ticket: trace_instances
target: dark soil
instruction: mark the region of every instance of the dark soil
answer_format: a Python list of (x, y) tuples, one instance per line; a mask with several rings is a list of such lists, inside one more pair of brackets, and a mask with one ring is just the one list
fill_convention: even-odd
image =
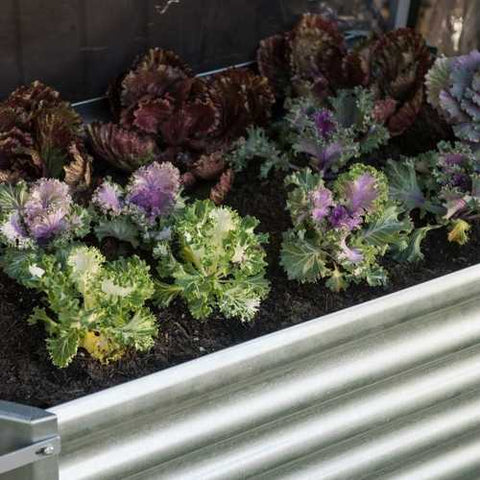
[(366, 286), (353, 286), (345, 293), (332, 293), (321, 284), (303, 285), (288, 280), (277, 262), (282, 234), (289, 226), (289, 218), (284, 209), (285, 195), (280, 177), (264, 183), (257, 180), (255, 172), (249, 172), (237, 179), (236, 185), (227, 202), (241, 213), (254, 215), (261, 220), (260, 229), (270, 234), (268, 253), (270, 267), (268, 274), (272, 284), (271, 294), (264, 303), (254, 323), (247, 324), (225, 319), (218, 315), (201, 322), (193, 320), (180, 300), (167, 309), (158, 311), (160, 333), (155, 346), (149, 353), (127, 357), (118, 363), (108, 366), (100, 365), (81, 352), (67, 369), (57, 369), (51, 363), (45, 348), (45, 335), (41, 326), (28, 326), (26, 320), (38, 298), (0, 273), (0, 399), (43, 407), (51, 406), (83, 396), (254, 338), (320, 316), (408, 287), (477, 263), (480, 259), (480, 231), (474, 231), (470, 242), (463, 247), (447, 242), (445, 230), (435, 230), (425, 244), (425, 261), (418, 265), (400, 265), (385, 259), (390, 275), (390, 285), (386, 288), (370, 288)]

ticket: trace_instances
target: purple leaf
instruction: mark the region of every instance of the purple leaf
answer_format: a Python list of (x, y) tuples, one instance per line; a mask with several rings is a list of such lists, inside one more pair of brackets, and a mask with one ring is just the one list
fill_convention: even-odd
[(329, 212), (330, 208), (333, 204), (332, 194), (331, 191), (323, 187), (321, 187), (314, 192), (313, 191), (311, 198), (313, 206), (311, 215), (314, 221), (320, 222), (326, 217)]
[(369, 210), (376, 199), (378, 195), (376, 180), (373, 176), (367, 173), (364, 173), (356, 179), (346, 183), (345, 187), (345, 198), (346, 196), (348, 210), (352, 213), (361, 213)]
[(150, 221), (155, 221), (157, 217), (169, 214), (174, 205), (180, 188), (180, 173), (171, 163), (159, 163), (155, 162), (150, 165), (139, 169), (132, 175), (130, 183), (127, 188), (127, 202), (132, 204), (145, 214)]

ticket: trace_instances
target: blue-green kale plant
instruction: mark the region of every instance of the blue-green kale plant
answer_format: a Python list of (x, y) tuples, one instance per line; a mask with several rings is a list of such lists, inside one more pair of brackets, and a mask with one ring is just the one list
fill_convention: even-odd
[(461, 140), (470, 143), (476, 150), (480, 145), (480, 51), (474, 50), (468, 54), (456, 57), (438, 57), (426, 76), (427, 97), (430, 104), (440, 112), (453, 129), (456, 136)]
[[(468, 242), (472, 223), (480, 218), (480, 162), (467, 144), (457, 142), (453, 144), (446, 142), (440, 142), (435, 151), (428, 152), (415, 158), (405, 158), (399, 161), (388, 161), (387, 172), (389, 178), (392, 198), (402, 203), (405, 209), (410, 212), (416, 210), (421, 218), (428, 216), (431, 223), (416, 230), (417, 244), (419, 250), (421, 241), (431, 229), (443, 227), (448, 228), (448, 240), (462, 245)], [(414, 259), (424, 258), (418, 249)]]
[(262, 244), (267, 241), (267, 236), (254, 231), (259, 222), (253, 217), (242, 217), (228, 206), (216, 207), (212, 201), (197, 201), (187, 206), (177, 218), (173, 227), (171, 241), (158, 242), (155, 253), (159, 261), (158, 272), (163, 281), (157, 282), (156, 299), (160, 305), (166, 306), (176, 297), (180, 297), (186, 302), (193, 317), (197, 319), (203, 319), (217, 309), (227, 318), (237, 317), (242, 321), (252, 320), (259, 308), (261, 302), (269, 293), (269, 283), (265, 277), (266, 261)]
[(170, 236), (170, 226), (173, 214), (180, 209), (183, 203), (180, 193), (180, 171), (170, 163), (155, 163), (142, 167), (132, 174), (126, 186), (122, 187), (107, 178), (95, 191), (92, 200), (93, 219), (94, 231), (99, 241), (107, 237), (112, 237), (131, 244), (134, 248), (142, 243), (150, 246)]
[(145, 351), (152, 347), (157, 330), (155, 317), (144, 304), (154, 293), (154, 284), (149, 272), (149, 266), (136, 256), (107, 263), (98, 248), (79, 245), (51, 254), (39, 251), (23, 258), (17, 267), (21, 272), (20, 283), (43, 294), (46, 307), (36, 307), (29, 319), (29, 324), (44, 323), (48, 336), (46, 342), (52, 362), (58, 367), (67, 367), (78, 352), (78, 348), (82, 348), (89, 352), (92, 357), (103, 363), (114, 361), (123, 356), (127, 350)]
[(353, 164), (346, 173), (340, 174), (331, 187), (327, 186), (321, 174), (313, 172), (308, 168), (286, 177), (286, 186), (291, 189), (288, 195), (287, 205), (294, 227), (284, 234), (281, 252), (281, 264), (290, 279), (302, 282), (316, 282), (325, 278), (327, 287), (336, 292), (346, 289), (352, 283), (358, 284), (364, 281), (371, 286), (384, 285), (387, 281), (387, 272), (378, 262), (392, 246), (402, 249), (407, 248), (409, 235), (412, 226), (409, 218), (404, 216), (397, 204), (388, 198), (388, 184), (385, 175), (372, 167), (361, 164)]

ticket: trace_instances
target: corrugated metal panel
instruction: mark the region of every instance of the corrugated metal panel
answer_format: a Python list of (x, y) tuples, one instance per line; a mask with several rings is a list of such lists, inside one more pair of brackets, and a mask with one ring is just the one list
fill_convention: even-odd
[(60, 461), (60, 480), (161, 480), (310, 479), (433, 479), (480, 478), (478, 432), (480, 428), (480, 265), (388, 296), (269, 335), (197, 360), (51, 409), (58, 417), (63, 451)]

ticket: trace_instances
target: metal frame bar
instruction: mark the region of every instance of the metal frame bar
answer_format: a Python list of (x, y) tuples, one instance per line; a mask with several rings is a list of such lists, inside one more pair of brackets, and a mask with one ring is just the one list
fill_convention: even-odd
[(410, 0), (397, 0), (396, 4), (396, 9), (394, 23), (394, 28), (399, 28), (407, 26), (410, 12), (410, 8), (411, 4)]

